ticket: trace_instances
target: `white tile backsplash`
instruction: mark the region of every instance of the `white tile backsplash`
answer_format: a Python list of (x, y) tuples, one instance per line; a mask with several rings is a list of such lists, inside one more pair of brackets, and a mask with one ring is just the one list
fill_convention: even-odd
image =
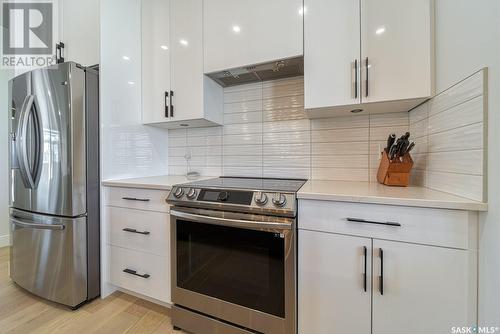
[(303, 77), (280, 80), (225, 88), (224, 127), (170, 130), (169, 154), (173, 157), (170, 172), (179, 171), (186, 164), (185, 156), (189, 151), (192, 155), (191, 164), (192, 169), (213, 172), (220, 168), (220, 174), (245, 176), (290, 177), (314, 178), (328, 180), (347, 180), (370, 181), (370, 168), (378, 168), (378, 157), (381, 146), (375, 140), (385, 141), (391, 131), (406, 132), (409, 125), (408, 113), (385, 114), (372, 116), (360, 115), (312, 120), (308, 119), (304, 111)]
[(375, 181), (380, 158), (380, 152), (385, 147), (387, 136), (394, 131), (399, 136), (409, 130), (417, 144), (412, 154), (415, 164), (411, 180), (413, 184), (421, 185), (474, 199), (482, 199), (483, 190), (483, 157), (484, 74), (479, 72), (409, 112), (371, 115), (359, 115), (309, 120), (304, 111), (303, 78), (293, 78), (226, 88), (224, 95), (224, 126), (210, 128), (169, 130), (169, 162), (171, 174), (185, 173), (186, 169), (184, 154), (191, 152), (191, 167), (205, 175), (218, 175), (272, 177), (299, 177), (323, 180)]
[(484, 153), (485, 143), (485, 99), (487, 86), (486, 81), (487, 75), (486, 70), (482, 70), (453, 86), (422, 105), (410, 111), (410, 131), (415, 135), (416, 147), (412, 154), (415, 164), (412, 177), (412, 183), (447, 192), (460, 196), (479, 201), (486, 201), (486, 176), (484, 170), (486, 163)]

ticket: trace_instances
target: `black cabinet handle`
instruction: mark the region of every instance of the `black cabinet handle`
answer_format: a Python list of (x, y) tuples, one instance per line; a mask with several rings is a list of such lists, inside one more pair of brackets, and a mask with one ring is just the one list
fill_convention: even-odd
[(380, 288), (380, 294), (383, 295), (384, 293), (384, 258), (383, 249), (380, 248), (379, 255), (380, 253), (380, 280), (379, 278), (380, 285), (379, 290)]
[(123, 231), (131, 233), (133, 233), (145, 235), (149, 235), (150, 233), (149, 231), (145, 231), (141, 232), (142, 231), (137, 231), (136, 229), (128, 228), (124, 228)]
[(363, 279), (364, 291), (367, 292), (367, 247), (365, 246), (363, 247), (364, 255), (364, 268)]
[(169, 92), (167, 91), (165, 91), (164, 99), (165, 113), (165, 117), (168, 118), (169, 116)]
[(130, 269), (124, 269), (123, 272), (128, 274), (136, 276), (147, 279), (148, 278), (151, 276), (148, 274), (144, 274), (142, 275), (137, 273), (137, 271)]
[(351, 218), (349, 217), (345, 219), (349, 222), (353, 222), (370, 224), (381, 225), (392, 226), (397, 227), (401, 227), (401, 224), (396, 222), (382, 222), (367, 220), (359, 218)]
[(170, 117), (174, 117), (174, 110), (173, 101), (174, 91), (171, 90), (170, 93)]
[(58, 43), (56, 43), (56, 63), (63, 63), (65, 60), (63, 56), (63, 50), (65, 46), (66, 45), (62, 42)]
[(365, 60), (366, 74), (366, 84), (365, 82), (366, 97), (370, 96), (369, 95), (369, 59), (367, 56)]
[(358, 97), (358, 61), (356, 58), (354, 63), (355, 75), (355, 85), (354, 90), (355, 94), (355, 99), (359, 98)]
[(144, 202), (148, 202), (151, 200), (146, 198), (142, 198), (126, 197), (122, 197), (123, 200), (136, 201)]

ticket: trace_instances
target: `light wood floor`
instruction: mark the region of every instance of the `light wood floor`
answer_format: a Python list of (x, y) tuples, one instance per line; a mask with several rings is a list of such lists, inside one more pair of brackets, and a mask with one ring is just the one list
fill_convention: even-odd
[(59, 305), (45, 301), (21, 289), (11, 281), (8, 274), (9, 258), (9, 247), (0, 249), (0, 333), (5, 334), (17, 333), (21, 334), (34, 333), (54, 334), (59, 333), (77, 334), (82, 333), (95, 333), (112, 334), (125, 333), (156, 334), (185, 333), (178, 331), (173, 331), (169, 316), (171, 310), (120, 292), (114, 294), (105, 299), (98, 299), (82, 307), (75, 312)]

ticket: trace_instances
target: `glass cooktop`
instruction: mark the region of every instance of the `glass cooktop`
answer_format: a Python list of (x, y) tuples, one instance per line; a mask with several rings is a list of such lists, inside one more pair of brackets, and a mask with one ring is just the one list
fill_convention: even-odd
[(220, 177), (216, 178), (197, 181), (181, 185), (184, 187), (199, 187), (218, 188), (225, 189), (229, 188), (234, 189), (279, 192), (297, 192), (307, 180), (301, 179), (291, 179), (269, 178), (232, 177)]

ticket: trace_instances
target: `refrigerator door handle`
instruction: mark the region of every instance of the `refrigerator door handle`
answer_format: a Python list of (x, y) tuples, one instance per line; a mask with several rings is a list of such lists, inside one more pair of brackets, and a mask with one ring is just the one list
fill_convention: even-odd
[(38, 229), (57, 230), (63, 230), (65, 229), (65, 225), (59, 224), (52, 224), (54, 225), (48, 224), (43, 224), (31, 223), (19, 220), (11, 217), (10, 221), (16, 225), (23, 227), (30, 228)]
[(33, 104), (34, 108), (29, 110), (33, 110), (34, 121), (35, 125), (36, 142), (35, 161), (34, 165), (35, 167), (33, 177), (35, 187), (37, 187), (41, 177), (42, 168), (43, 160), (43, 143), (44, 139), (43, 128), (41, 121), (41, 117), (38, 102), (35, 96)]
[(27, 152), (26, 150), (27, 146), (27, 138), (26, 138), (29, 121), (29, 117), (34, 101), (34, 95), (27, 95), (23, 103), (19, 121), (17, 131), (17, 135), (16, 148), (18, 155), (18, 159), (19, 167), (23, 181), (26, 187), (31, 189), (35, 189), (35, 182), (31, 173), (29, 169), (29, 164)]

